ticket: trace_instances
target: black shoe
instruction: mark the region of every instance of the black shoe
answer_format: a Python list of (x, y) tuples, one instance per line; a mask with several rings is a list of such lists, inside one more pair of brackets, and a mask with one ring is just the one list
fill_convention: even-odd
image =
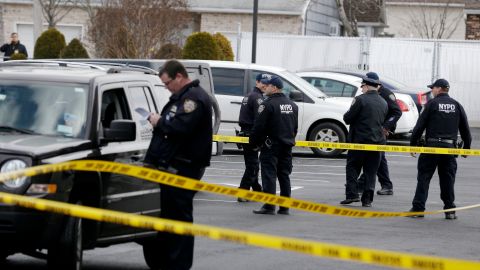
[(457, 218), (456, 213), (454, 212), (446, 212), (445, 215), (445, 219), (450, 220), (458, 219)]
[(361, 200), (358, 198), (348, 199), (348, 198), (344, 200), (339, 203), (344, 205), (346, 204), (350, 204), (354, 202), (358, 202)]
[(253, 210), (253, 213), (256, 214), (274, 215), (275, 215), (275, 210), (273, 209), (268, 209), (261, 207), (263, 208), (261, 208), (257, 210)]
[(287, 208), (280, 208), (277, 212), (277, 214), (284, 215), (289, 215), (289, 209)]
[(391, 189), (382, 188), (382, 189), (377, 191), (377, 194), (380, 195), (393, 195), (393, 190)]
[[(412, 215), (406, 217), (413, 218), (424, 218), (424, 215), (422, 214), (418, 214), (416, 215)], [(412, 209), (409, 210), (409, 212), (425, 212), (421, 210), (416, 210), (412, 208)]]
[(237, 202), (249, 202), (249, 200), (242, 198), (237, 198)]
[(365, 207), (372, 207), (372, 206), (371, 202), (362, 202), (362, 206)]

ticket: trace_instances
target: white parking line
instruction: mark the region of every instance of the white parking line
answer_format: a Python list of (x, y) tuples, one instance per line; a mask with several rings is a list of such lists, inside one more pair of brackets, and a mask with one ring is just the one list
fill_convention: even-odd
[[(204, 177), (211, 177), (228, 178), (232, 178), (239, 179), (239, 184), (240, 182), (241, 177), (232, 175), (223, 175), (209, 174), (205, 174)], [(300, 178), (290, 178), (292, 182), (293, 181), (299, 181), (312, 182), (327, 183), (331, 183), (330, 181), (326, 180), (308, 180)]]
[[(295, 164), (294, 162), (293, 167), (324, 167), (341, 168), (345, 168), (345, 165), (333, 165), (315, 164)], [(228, 161), (211, 161), (211, 163), (230, 164), (244, 164), (244, 162)]]
[[(303, 186), (292, 186), (291, 189), (291, 191), (298, 190), (304, 188)], [(238, 184), (224, 183), (219, 183), (217, 184), (225, 185), (229, 186), (238, 187)], [(281, 192), (279, 191), (275, 192), (278, 194)]]

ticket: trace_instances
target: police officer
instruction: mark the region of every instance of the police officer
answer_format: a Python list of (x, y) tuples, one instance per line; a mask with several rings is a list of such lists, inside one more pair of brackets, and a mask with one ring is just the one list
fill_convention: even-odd
[[(168, 102), (162, 110), (160, 115), (151, 113), (149, 120), (154, 127), (152, 139), (145, 158), (145, 162), (163, 170), (175, 173), (179, 175), (195, 179), (201, 179), (206, 167), (210, 165), (210, 161), (212, 145), (212, 104), (206, 91), (200, 87), (198, 80), (191, 81), (184, 66), (176, 60), (170, 60), (164, 64), (159, 73), (160, 78), (166, 87), (172, 94)], [(157, 244), (159, 269), (190, 269), (192, 265), (193, 255), (194, 238), (190, 236), (183, 236), (159, 232)], [(193, 199), (195, 192), (165, 185), (161, 185), (161, 212), (160, 217), (188, 222), (193, 222)]]
[[(258, 115), (258, 108), (264, 100), (263, 91), (265, 89), (266, 85), (262, 83), (262, 79), (266, 79), (270, 75), (260, 73), (256, 77), (256, 84), (253, 90), (248, 95), (244, 97), (240, 110), (239, 120), (239, 124), (241, 128), (239, 135), (248, 137), (250, 135), (254, 122)], [(261, 191), (263, 187), (258, 183), (259, 163), (258, 156), (259, 152), (258, 149), (254, 149), (251, 145), (245, 144), (243, 146), (243, 152), (245, 165), (245, 169), (239, 188), (250, 190), (251, 187), (255, 191)], [(248, 200), (241, 198), (237, 198), (238, 202), (247, 202)]]
[[(259, 106), (258, 111), (259, 115), (254, 125), (250, 138), (250, 143), (257, 147), (261, 147), (260, 159), (261, 167), (262, 186), (265, 193), (276, 194), (276, 178), (278, 177), (281, 196), (290, 197), (291, 193), (291, 188), (289, 175), (292, 173), (292, 148), (295, 144), (295, 139), (298, 128), (298, 106), (282, 93), (283, 83), (281, 79), (277, 76), (273, 76), (266, 82), (267, 86), (265, 92), (267, 99)], [(265, 204), (258, 210), (252, 210), (256, 214), (275, 214), (275, 206), (270, 204)], [(287, 215), (289, 214), (289, 208), (280, 207), (277, 213)]]
[(10, 42), (11, 43), (6, 43), (1, 46), (0, 48), (0, 52), (4, 52), (4, 61), (8, 61), (12, 55), (17, 53), (24, 54), (26, 58), (28, 55), (26, 48), (23, 44), (21, 44), (18, 38), (18, 33), (11, 33)]
[[(464, 143), (463, 148), (470, 149), (472, 139), (466, 114), (461, 104), (448, 95), (450, 86), (448, 81), (444, 79), (438, 79), (433, 84), (428, 86), (432, 91), (434, 98), (427, 103), (418, 120), (412, 134), (410, 144), (412, 146), (419, 146), (419, 141), (425, 129), (425, 144), (429, 147), (456, 148), (457, 144), (457, 138), (459, 130)], [(437, 167), (440, 183), (441, 198), (444, 204), (444, 209), (448, 209), (455, 208), (454, 184), (457, 167), (457, 163), (454, 155), (426, 154), (421, 154), (418, 161), (417, 187), (410, 211), (415, 212), (424, 212), (427, 198), (430, 181)], [(457, 217), (454, 211), (444, 213), (446, 219), (456, 219)], [(417, 215), (411, 217), (423, 217), (423, 215)]]
[[(393, 134), (396, 128), (397, 121), (401, 118), (402, 112), (399, 106), (396, 101), (396, 98), (392, 91), (382, 85), (379, 86), (378, 92), (381, 97), (387, 102), (388, 110), (387, 115), (383, 124), (383, 129), (384, 133), (387, 138), (391, 134)], [(388, 163), (385, 156), (385, 152), (381, 152), (381, 159), (379, 167), (377, 173), (378, 179), (381, 185), (381, 189), (377, 191), (377, 195), (393, 195), (393, 185), (391, 181), (389, 176)], [(379, 76), (374, 72), (368, 72), (365, 77), (379, 81)], [(362, 187), (365, 180), (364, 174), (363, 173), (359, 179), (359, 186)]]
[[(362, 95), (355, 97), (350, 108), (344, 115), (344, 121), (349, 125), (348, 142), (364, 144), (385, 144), (385, 137), (383, 129), (383, 124), (388, 111), (387, 103), (378, 93), (379, 81), (364, 76), (362, 83)], [(340, 202), (342, 204), (348, 204), (360, 201), (357, 191), (357, 178), (362, 168), (365, 175), (365, 182), (361, 199), (363, 207), (370, 207), (373, 200), (375, 185), (375, 177), (380, 163), (381, 157), (380, 152), (370, 151), (359, 151), (349, 150), (347, 155), (346, 174), (346, 199)]]

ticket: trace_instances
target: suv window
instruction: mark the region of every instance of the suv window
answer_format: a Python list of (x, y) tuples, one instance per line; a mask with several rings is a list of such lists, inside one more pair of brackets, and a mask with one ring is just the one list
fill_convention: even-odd
[(132, 101), (133, 108), (142, 108), (150, 112), (157, 112), (153, 102), (150, 89), (148, 87), (136, 86), (134, 87), (129, 87), (129, 91), (132, 98), (131, 103)]
[(123, 89), (115, 89), (113, 90), (108, 90), (103, 92), (102, 96), (101, 119), (103, 127), (110, 127), (110, 123), (114, 120), (123, 119), (132, 119), (128, 109), (128, 105), (125, 94)]
[(315, 78), (305, 77), (304, 79), (317, 88), (329, 96), (336, 97), (352, 97), (356, 95), (357, 88), (349, 84), (333, 80), (321, 78)]
[(215, 94), (225, 95), (244, 96), (244, 86), (245, 70), (237, 69), (216, 68), (212, 68), (212, 73), (214, 84), (215, 90)]

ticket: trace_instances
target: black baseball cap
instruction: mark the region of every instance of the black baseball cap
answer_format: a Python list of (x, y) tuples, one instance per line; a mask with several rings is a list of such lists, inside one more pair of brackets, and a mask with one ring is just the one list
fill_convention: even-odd
[(450, 86), (448, 81), (444, 79), (440, 79), (436, 80), (433, 84), (427, 86), (427, 87), (433, 89), (431, 88), (436, 87), (447, 88), (447, 90)]
[(277, 76), (272, 76), (270, 80), (269, 79), (267, 84), (270, 84), (277, 87), (278, 89), (282, 89), (283, 87), (283, 83), (281, 79)]

